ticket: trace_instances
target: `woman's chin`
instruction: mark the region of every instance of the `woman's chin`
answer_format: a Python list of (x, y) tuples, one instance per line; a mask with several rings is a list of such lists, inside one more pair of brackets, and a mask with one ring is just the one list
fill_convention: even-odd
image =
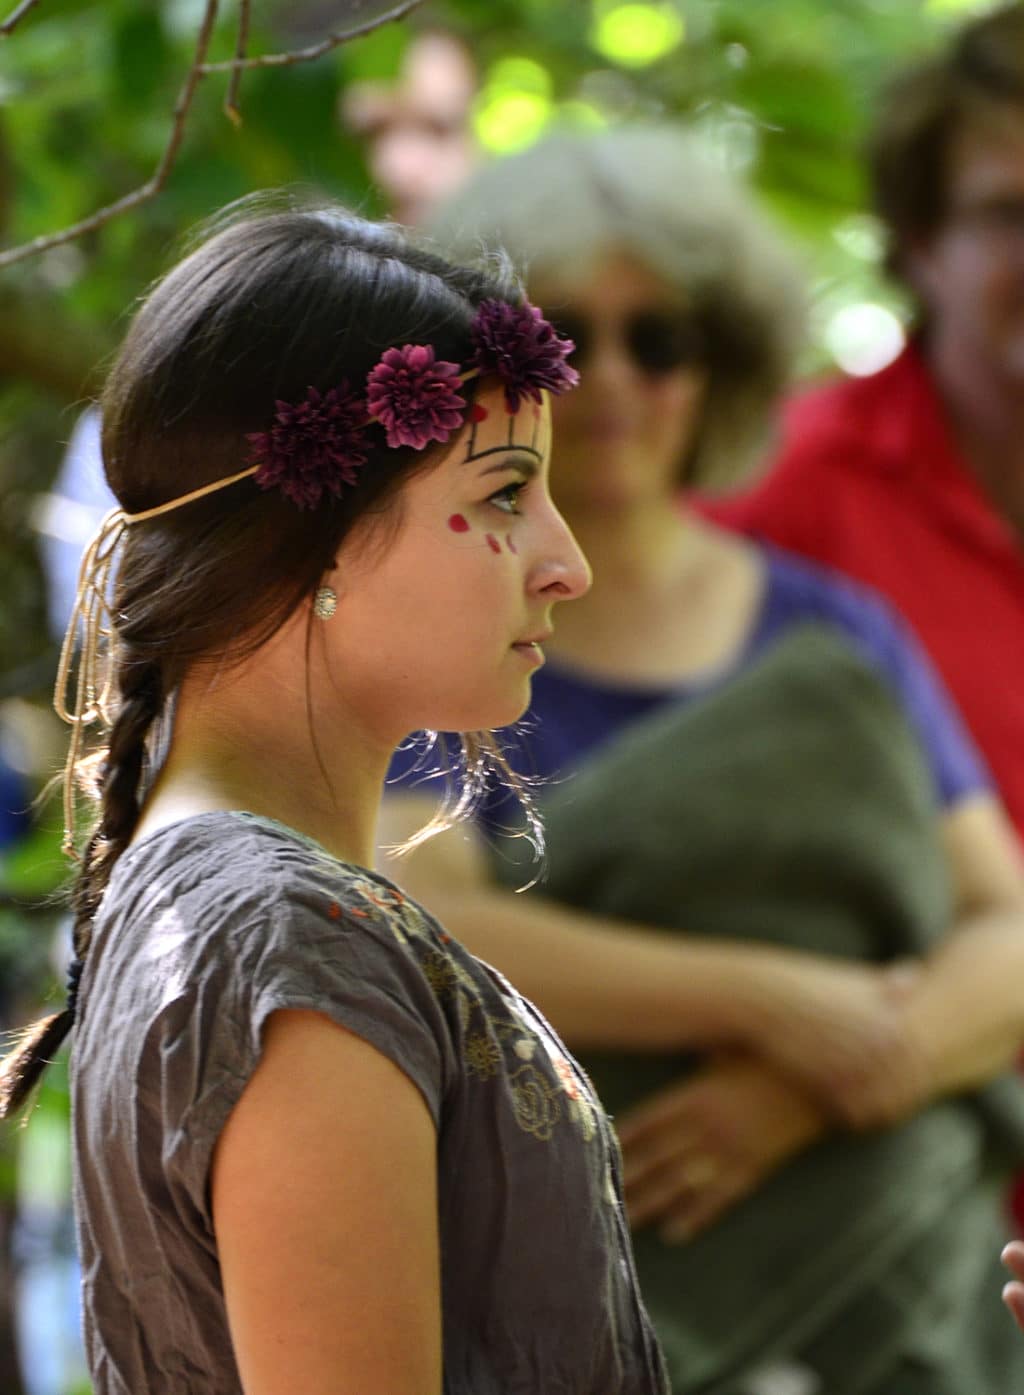
[(494, 730), (513, 725), (523, 717), (530, 705), (531, 695), (530, 677), (528, 675), (517, 687), (516, 692), (476, 703), (463, 705), (439, 715), (440, 720), (422, 723), (418, 729), (438, 730), (452, 732), (466, 732)]

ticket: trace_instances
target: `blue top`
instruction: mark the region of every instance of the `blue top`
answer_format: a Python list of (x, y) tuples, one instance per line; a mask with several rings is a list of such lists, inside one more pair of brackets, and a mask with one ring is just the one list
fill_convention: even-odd
[[(969, 795), (992, 790), (992, 780), (939, 676), (909, 628), (879, 595), (843, 576), (814, 565), (781, 550), (763, 546), (764, 588), (759, 611), (739, 652), (726, 667), (679, 684), (651, 687), (598, 680), (565, 664), (550, 662), (534, 676), (532, 705), (523, 720), (502, 737), (512, 768), (526, 777), (547, 780), (568, 774), (588, 753), (615, 737), (621, 728), (671, 702), (692, 702), (708, 695), (748, 667), (797, 624), (813, 622), (834, 626), (890, 686), (918, 735), (934, 779), (937, 803), (947, 809)], [(395, 755), (388, 777), (388, 788), (429, 788), (442, 763), (420, 735), (407, 741)], [(521, 824), (516, 796), (495, 776), (478, 812), (478, 819), (492, 834)]]

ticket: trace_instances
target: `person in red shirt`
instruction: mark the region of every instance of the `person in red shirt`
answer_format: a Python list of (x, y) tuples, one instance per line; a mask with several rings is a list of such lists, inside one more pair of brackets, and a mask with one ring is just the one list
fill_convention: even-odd
[(829, 564), (881, 590), (900, 608), (929, 649), (994, 774), (1017, 830), (1024, 835), (1024, 4), (1013, 4), (988, 14), (962, 29), (946, 53), (897, 77), (882, 107), (870, 153), (876, 206), (890, 237), (889, 269), (911, 289), (919, 307), (915, 334), (898, 360), (872, 377), (840, 381), (798, 396), (784, 413), (781, 452), (769, 473), (748, 492), (707, 506), (713, 517)]

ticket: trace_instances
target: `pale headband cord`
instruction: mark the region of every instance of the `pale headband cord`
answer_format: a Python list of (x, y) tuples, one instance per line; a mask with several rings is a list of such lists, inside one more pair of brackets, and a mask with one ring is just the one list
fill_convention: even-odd
[[(71, 726), (72, 731), (62, 779), (64, 827), (62, 847), (66, 855), (75, 857), (75, 778), (86, 728), (98, 722), (109, 728), (112, 689), (116, 662), (117, 636), (109, 601), (109, 584), (113, 566), (128, 527), (167, 513), (231, 485), (257, 472), (258, 466), (252, 466), (155, 507), (132, 515), (114, 508), (104, 518), (82, 557), (75, 599), (61, 651), (54, 693), (54, 708), (60, 718)], [(72, 706), (67, 701), (80, 625), (82, 636)], [(105, 670), (99, 683), (100, 640), (106, 640)]]

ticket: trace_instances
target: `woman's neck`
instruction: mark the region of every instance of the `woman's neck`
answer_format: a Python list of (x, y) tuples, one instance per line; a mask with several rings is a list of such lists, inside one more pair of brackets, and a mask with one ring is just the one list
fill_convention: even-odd
[(147, 798), (134, 838), (200, 813), (239, 809), (274, 819), (315, 840), (341, 860), (372, 867), (380, 796), (390, 751), (358, 734), (343, 713), (308, 710), (300, 685), (268, 684), (263, 674), (255, 684), (243, 675), (187, 680), (176, 702), (173, 731), (167, 754)]
[[(600, 590), (624, 584), (644, 590), (661, 585), (666, 576), (678, 570), (681, 558), (698, 543), (692, 517), (673, 500), (660, 500), (619, 511), (596, 510), (567, 512), (567, 520), (591, 563), (594, 573), (594, 587)], [(592, 600), (593, 592), (563, 610), (577, 612)]]
[(763, 600), (764, 574), (760, 553), (744, 541), (719, 531), (673, 500), (664, 508), (612, 519), (568, 518), (592, 564), (595, 582), (587, 597), (559, 609), (550, 650), (554, 657), (601, 680), (652, 685), (681, 683), (728, 665), (743, 648)]

